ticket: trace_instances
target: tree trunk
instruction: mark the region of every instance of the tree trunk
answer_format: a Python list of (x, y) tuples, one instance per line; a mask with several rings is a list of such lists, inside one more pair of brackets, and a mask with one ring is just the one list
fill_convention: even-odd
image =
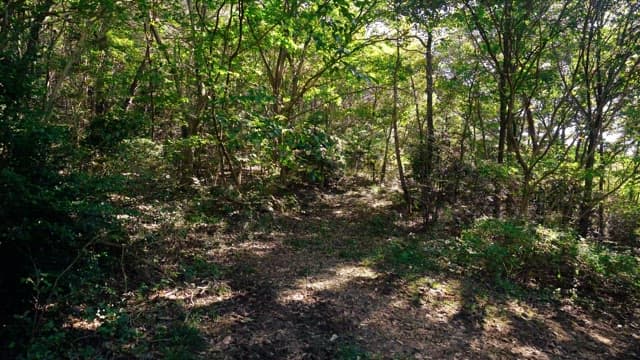
[[(585, 141), (584, 164), (583, 170), (585, 174), (582, 200), (580, 205), (579, 232), (581, 236), (588, 236), (591, 230), (594, 205), (593, 200), (594, 172), (596, 152), (599, 147), (602, 137), (603, 117), (604, 106), (603, 97), (603, 75), (600, 68), (601, 64), (601, 49), (595, 46), (594, 63), (590, 63), (589, 55), (590, 51), (586, 51), (587, 54), (583, 60), (585, 72), (588, 76), (592, 66), (595, 67), (595, 87), (592, 93), (591, 82), (588, 78), (586, 85), (587, 91), (587, 115), (588, 135)], [(596, 106), (592, 109), (592, 97), (594, 98)], [(599, 41), (599, 32), (594, 35)], [(590, 42), (587, 46), (594, 46)]]
[[(499, 141), (497, 161), (500, 167), (504, 163), (505, 150), (508, 140), (509, 131), (511, 131), (513, 95), (510, 89), (511, 85), (512, 63), (512, 39), (511, 16), (512, 0), (504, 0), (504, 18), (502, 26), (502, 51), (503, 57), (500, 72), (498, 88), (500, 101), (499, 118)], [(496, 191), (494, 201), (494, 217), (500, 217), (501, 213), (501, 197), (502, 187), (498, 180), (496, 183)]]
[(430, 214), (435, 213), (432, 208), (438, 205), (433, 203), (433, 165), (435, 154), (435, 128), (433, 118), (433, 56), (432, 49), (433, 35), (431, 29), (427, 33), (427, 39), (425, 53), (427, 106), (426, 109), (426, 141), (424, 165), (424, 170), (422, 176), (424, 183), (422, 189), (422, 200), (425, 207), (423, 217), (425, 227), (428, 226)]
[(389, 131), (386, 135), (385, 146), (384, 150), (382, 168), (381, 166), (380, 182), (381, 186), (384, 183), (386, 177), (386, 173), (388, 161), (388, 152), (391, 136), (393, 132), (393, 124), (389, 127)]
[[(604, 194), (605, 174), (604, 151), (604, 143), (602, 137), (602, 131), (601, 133), (600, 144), (599, 149), (600, 163), (600, 167), (599, 182), (598, 189), (600, 194)], [(600, 240), (604, 240), (605, 236), (606, 228), (604, 205), (603, 201), (601, 201), (598, 206), (598, 235)]]
[(411, 213), (411, 200), (409, 191), (405, 177), (401, 158), (400, 145), (398, 133), (398, 108), (399, 104), (398, 83), (398, 74), (400, 66), (400, 49), (399, 38), (396, 41), (396, 59), (393, 76), (393, 99), (392, 124), (393, 129), (395, 153), (397, 162), (399, 179), (407, 208), (407, 212)]
[(600, 135), (601, 116), (599, 110), (595, 122), (591, 122), (588, 135), (585, 155), (586, 157), (584, 167), (585, 176), (582, 199), (580, 208), (579, 231), (582, 236), (587, 236), (589, 233), (592, 225), (593, 205), (594, 170), (596, 149), (598, 148)]
[(531, 175), (530, 171), (525, 170), (523, 177), (523, 180), (521, 194), (520, 211), (519, 211), (521, 219), (525, 219), (525, 220), (529, 218), (529, 207), (531, 199)]

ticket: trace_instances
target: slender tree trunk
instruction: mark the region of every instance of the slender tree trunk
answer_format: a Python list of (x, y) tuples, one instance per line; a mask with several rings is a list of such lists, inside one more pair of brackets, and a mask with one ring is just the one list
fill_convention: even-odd
[(414, 109), (417, 123), (418, 133), (418, 138), (421, 146), (425, 145), (424, 144), (424, 128), (423, 123), (420, 116), (419, 101), (414, 79), (413, 76), (410, 76), (410, 82), (414, 104)]
[[(602, 137), (602, 131), (601, 136), (599, 149), (600, 161), (600, 172), (598, 189), (600, 194), (604, 194), (605, 174), (604, 151), (604, 143)], [(600, 201), (598, 208), (598, 233), (600, 240), (604, 240), (605, 236), (606, 228), (604, 205), (603, 201)]]
[(434, 90), (433, 85), (433, 56), (432, 49), (433, 35), (431, 29), (427, 33), (427, 39), (425, 55), (426, 69), (426, 86), (427, 104), (426, 111), (427, 139), (428, 171), (431, 171), (435, 148), (435, 129), (433, 117), (433, 94)]
[[(504, 0), (504, 18), (502, 26), (502, 53), (503, 57), (500, 71), (498, 88), (500, 104), (499, 113), (499, 140), (497, 161), (500, 167), (504, 163), (505, 151), (507, 146), (509, 133), (511, 130), (512, 114), (513, 94), (510, 90), (511, 86), (512, 62), (512, 45), (511, 38), (512, 34), (511, 19), (512, 0)], [(494, 217), (501, 217), (501, 205), (502, 187), (498, 180), (496, 184), (494, 203)]]
[(392, 123), (389, 127), (388, 133), (386, 135), (385, 145), (383, 157), (383, 161), (381, 169), (380, 181), (379, 181), (381, 185), (384, 184), (388, 162), (388, 154), (391, 136), (393, 132), (393, 125)]
[[(515, 139), (511, 139), (514, 143), (517, 158), (523, 172), (523, 176), (521, 188), (521, 195), (519, 213), (521, 219), (529, 219), (529, 210), (532, 194), (531, 182), (533, 175), (533, 169), (529, 166), (527, 164), (521, 156), (520, 151)], [(524, 115), (523, 127), (526, 123), (526, 129), (531, 142), (531, 153), (533, 157), (537, 157), (539, 153), (538, 137), (536, 131), (533, 113), (531, 109), (531, 99), (524, 95), (522, 98), (523, 117)]]
[(394, 139), (394, 146), (398, 169), (398, 173), (408, 213), (411, 213), (411, 200), (409, 191), (405, 177), (401, 157), (399, 136), (398, 135), (398, 110), (399, 104), (398, 81), (398, 74), (400, 66), (400, 47), (399, 38), (396, 41), (396, 59), (393, 76), (393, 100), (392, 123)]
[[(582, 236), (588, 236), (592, 226), (592, 220), (594, 209), (593, 195), (594, 181), (594, 171), (596, 156), (602, 138), (603, 116), (603, 84), (603, 75), (600, 68), (601, 62), (601, 49), (595, 46), (594, 62), (596, 64), (591, 64), (590, 53), (592, 44), (589, 44), (586, 53), (584, 60), (583, 58), (585, 75), (590, 76), (591, 67), (595, 65), (595, 90), (591, 92), (589, 79), (587, 82), (587, 114), (588, 134), (585, 145), (585, 152), (583, 153), (584, 163), (584, 171), (585, 175), (583, 193), (580, 209), (579, 227), (579, 231)], [(592, 97), (596, 105), (594, 109), (591, 105)], [(598, 39), (600, 34), (595, 34)]]
[(480, 128), (482, 145), (483, 155), (483, 156), (485, 160), (489, 156), (489, 152), (486, 137), (486, 131), (484, 121), (484, 119), (482, 115), (482, 111), (480, 102), (478, 98), (476, 98), (476, 107), (475, 105), (477, 119), (479, 123)]
[(137, 88), (140, 80), (145, 70), (147, 65), (150, 61), (150, 45), (147, 41), (145, 52), (142, 60), (140, 64), (137, 68), (136, 72), (132, 81), (129, 87), (129, 90), (127, 96), (122, 104), (122, 110), (126, 112), (130, 110), (133, 104)]
[(438, 205), (434, 203), (433, 169), (435, 153), (435, 129), (433, 117), (433, 55), (432, 50), (433, 34), (430, 28), (427, 32), (427, 39), (425, 52), (426, 92), (427, 99), (426, 116), (426, 136), (425, 157), (423, 179), (424, 183), (422, 189), (422, 201), (425, 207), (423, 215), (423, 220), (425, 227), (429, 225), (430, 215), (437, 213), (432, 209)]
[(150, 79), (150, 120), (151, 124), (150, 131), (150, 139), (153, 141), (155, 138), (156, 115), (155, 96), (155, 88), (154, 81)]
[[(594, 170), (596, 149), (598, 148), (598, 142), (600, 130), (600, 125), (601, 120), (597, 119), (590, 127), (586, 147), (584, 170), (585, 174), (583, 192), (580, 211), (579, 228), (580, 234), (586, 237), (589, 233), (592, 225), (593, 207)], [(595, 117), (600, 118), (599, 113)]]
[(521, 193), (520, 211), (519, 211), (521, 219), (528, 219), (529, 215), (529, 207), (531, 199), (531, 178), (532, 176), (530, 171), (525, 170), (524, 172)]
[[(372, 182), (376, 183), (376, 161), (369, 158), (368, 163), (369, 166), (371, 171)], [(376, 90), (374, 93), (374, 101), (372, 107), (372, 114), (371, 118), (376, 120), (377, 114), (377, 109), (378, 95)], [(372, 148), (371, 147), (371, 142), (374, 140), (371, 138), (368, 145), (368, 149)]]
[(218, 148), (220, 157), (221, 165), (220, 169), (221, 175), (224, 179), (224, 166), (225, 160), (231, 174), (233, 183), (238, 189), (241, 184), (240, 174), (233, 164), (232, 158), (230, 154), (225, 145), (223, 134), (223, 129), (216, 114), (215, 104), (211, 111), (213, 121), (214, 129), (213, 128), (218, 144)]

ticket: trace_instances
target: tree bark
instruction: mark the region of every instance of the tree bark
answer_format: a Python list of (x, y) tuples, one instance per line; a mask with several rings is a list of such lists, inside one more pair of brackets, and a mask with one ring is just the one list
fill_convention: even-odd
[[(388, 154), (391, 136), (393, 133), (393, 125), (392, 123), (390, 127), (389, 125), (389, 130), (387, 134), (386, 135), (384, 152), (383, 157), (383, 161), (381, 169), (380, 179), (379, 184), (383, 185), (386, 177), (386, 173), (388, 162)], [(386, 133), (386, 128), (385, 131)]]
[(434, 204), (433, 183), (433, 165), (435, 154), (435, 129), (433, 117), (433, 55), (432, 50), (433, 34), (430, 28), (427, 32), (427, 37), (425, 54), (427, 107), (426, 108), (426, 132), (425, 159), (423, 176), (422, 201), (425, 207), (423, 217), (425, 227), (429, 225), (430, 219), (430, 215), (434, 213), (433, 208), (438, 204)]
[(398, 133), (398, 112), (399, 102), (398, 81), (400, 65), (400, 46), (399, 39), (396, 39), (396, 58), (393, 76), (393, 101), (392, 122), (394, 141), (394, 146), (398, 169), (398, 173), (404, 198), (407, 208), (407, 212), (411, 213), (411, 199), (405, 176), (401, 158), (400, 143)]

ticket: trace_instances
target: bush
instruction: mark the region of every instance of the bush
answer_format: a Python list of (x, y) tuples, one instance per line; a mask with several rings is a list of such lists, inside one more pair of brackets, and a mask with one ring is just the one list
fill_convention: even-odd
[[(95, 262), (97, 270), (90, 272), (87, 267), (97, 253), (97, 246), (84, 246), (98, 238), (117, 243), (125, 239), (124, 232), (114, 217), (116, 210), (106, 202), (106, 191), (114, 185), (105, 179), (98, 179), (82, 174), (63, 176), (50, 173), (51, 182), (38, 181), (10, 169), (3, 169), (0, 173), (0, 214), (5, 226), (0, 231), (0, 294), (6, 301), (0, 311), (0, 321), (12, 325), (0, 330), (4, 333), (0, 340), (1, 349), (6, 341), (22, 339), (14, 345), (16, 352), (29, 341), (29, 335), (43, 335), (47, 330), (40, 317), (33, 314), (42, 311), (34, 308), (35, 304), (50, 300), (55, 303), (74, 292), (83, 283), (87, 283), (96, 271), (109, 272), (109, 258)], [(22, 321), (15, 321), (15, 314), (21, 314)], [(70, 264), (74, 264), (72, 272), (66, 272)], [(74, 273), (77, 268), (83, 269), (79, 276)], [(51, 341), (60, 339), (52, 336)], [(79, 261), (73, 260), (80, 255)], [(45, 354), (43, 358), (51, 358)]]
[(484, 218), (476, 221), (474, 225), (462, 233), (456, 250), (458, 262), (480, 274), (492, 278), (499, 284), (504, 284), (506, 280), (529, 286), (533, 282), (542, 288), (549, 287), (566, 289), (579, 287), (579, 290), (595, 293), (606, 292), (622, 295), (640, 294), (640, 261), (630, 253), (619, 253), (600, 245), (581, 239), (570, 231), (547, 228), (540, 225), (534, 226), (513, 221)]
[(459, 258), (463, 263), (497, 279), (506, 279), (523, 282), (531, 280), (535, 280), (547, 283), (553, 279), (558, 280), (568, 279), (574, 271), (576, 261), (577, 247), (576, 237), (571, 232), (563, 232), (537, 226), (522, 225), (512, 221), (505, 221), (488, 218), (484, 218), (477, 221), (470, 229), (463, 231), (461, 238), (461, 250)]
[(151, 179), (162, 176), (167, 172), (164, 156), (164, 149), (162, 145), (156, 143), (151, 140), (142, 138), (124, 140), (120, 143), (113, 154), (109, 156), (107, 164), (109, 172), (119, 172), (128, 174), (146, 179)]
[(329, 135), (320, 128), (314, 127), (310, 129), (303, 129), (297, 132), (286, 133), (285, 140), (285, 146), (290, 152), (285, 159), (284, 164), (296, 170), (297, 175), (301, 177), (302, 180), (317, 184), (324, 184), (340, 177), (344, 165), (343, 161), (339, 155), (340, 143), (337, 139)]
[(640, 207), (632, 202), (621, 199), (616, 199), (610, 202), (610, 208), (608, 225), (609, 231), (609, 236), (610, 240), (618, 245), (629, 247), (636, 247), (639, 245), (640, 235)]
[(619, 253), (600, 245), (589, 244), (586, 242), (581, 242), (579, 249), (579, 258), (581, 265), (583, 286), (594, 292), (598, 292), (602, 291), (624, 295), (624, 293), (636, 293), (640, 292), (640, 261), (629, 252)]

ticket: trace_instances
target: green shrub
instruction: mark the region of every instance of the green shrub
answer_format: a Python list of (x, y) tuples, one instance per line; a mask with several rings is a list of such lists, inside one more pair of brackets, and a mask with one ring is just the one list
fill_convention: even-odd
[(110, 164), (111, 170), (115, 171), (135, 174), (138, 176), (149, 177), (161, 175), (166, 171), (164, 163), (164, 149), (163, 145), (156, 143), (149, 139), (141, 138), (123, 140), (117, 147), (114, 155), (110, 155)]
[(50, 301), (56, 305), (61, 300), (81, 293), (78, 289), (89, 289), (89, 283), (98, 284), (101, 293), (107, 286), (104, 281), (113, 265), (108, 252), (113, 252), (117, 247), (101, 248), (94, 243), (98, 238), (113, 243), (120, 243), (126, 239), (124, 231), (116, 218), (117, 210), (108, 203), (106, 196), (108, 190), (114, 186), (110, 179), (94, 178), (82, 173), (70, 175), (49, 174), (56, 181), (52, 183), (24, 175), (11, 169), (3, 169), (0, 173), (0, 215), (5, 225), (0, 232), (0, 293), (6, 301), (0, 312), (0, 320), (15, 318), (15, 314), (28, 314), (19, 321), (10, 321), (8, 327), (1, 329), (0, 349), (7, 342), (12, 340), (15, 353), (22, 351), (30, 339), (36, 345), (30, 350), (44, 358), (51, 358), (46, 351), (47, 347), (55, 348), (60, 339), (57, 333), (49, 331), (40, 319), (44, 312), (35, 310), (34, 305), (39, 302)]
[(579, 255), (578, 255), (583, 273), (583, 284), (594, 290), (602, 290), (604, 284), (610, 290), (614, 290), (622, 288), (626, 291), (636, 292), (640, 292), (640, 262), (637, 257), (628, 252), (619, 253), (600, 245), (594, 245), (586, 242), (581, 242), (579, 249)]
[(618, 245), (629, 247), (637, 247), (640, 243), (640, 206), (631, 201), (623, 199), (613, 199), (609, 205), (608, 225), (609, 231), (608, 235), (610, 240)]
[(386, 261), (391, 264), (397, 269), (406, 274), (415, 273), (421, 273), (428, 270), (438, 270), (438, 265), (436, 259), (436, 254), (430, 249), (426, 249), (419, 241), (411, 241), (405, 242), (395, 241), (390, 244), (384, 255)]
[(547, 228), (540, 225), (534, 226), (513, 221), (488, 218), (483, 218), (476, 221), (474, 225), (462, 233), (455, 253), (459, 263), (479, 274), (493, 278), (497, 284), (505, 284), (505, 280), (527, 285), (533, 281), (542, 287), (565, 288), (574, 288), (579, 284), (582, 290), (587, 290), (591, 292), (611, 290), (617, 293), (636, 294), (640, 292), (640, 271), (638, 258), (628, 253), (619, 253), (600, 245), (583, 240), (570, 231)]
[(562, 232), (540, 226), (535, 227), (514, 222), (487, 218), (477, 220), (472, 228), (463, 231), (461, 238), (461, 250), (459, 258), (463, 263), (473, 267), (492, 277), (513, 280), (527, 280), (533, 278), (537, 280), (560, 279), (565, 278), (573, 272), (577, 250), (576, 237), (569, 232)]

